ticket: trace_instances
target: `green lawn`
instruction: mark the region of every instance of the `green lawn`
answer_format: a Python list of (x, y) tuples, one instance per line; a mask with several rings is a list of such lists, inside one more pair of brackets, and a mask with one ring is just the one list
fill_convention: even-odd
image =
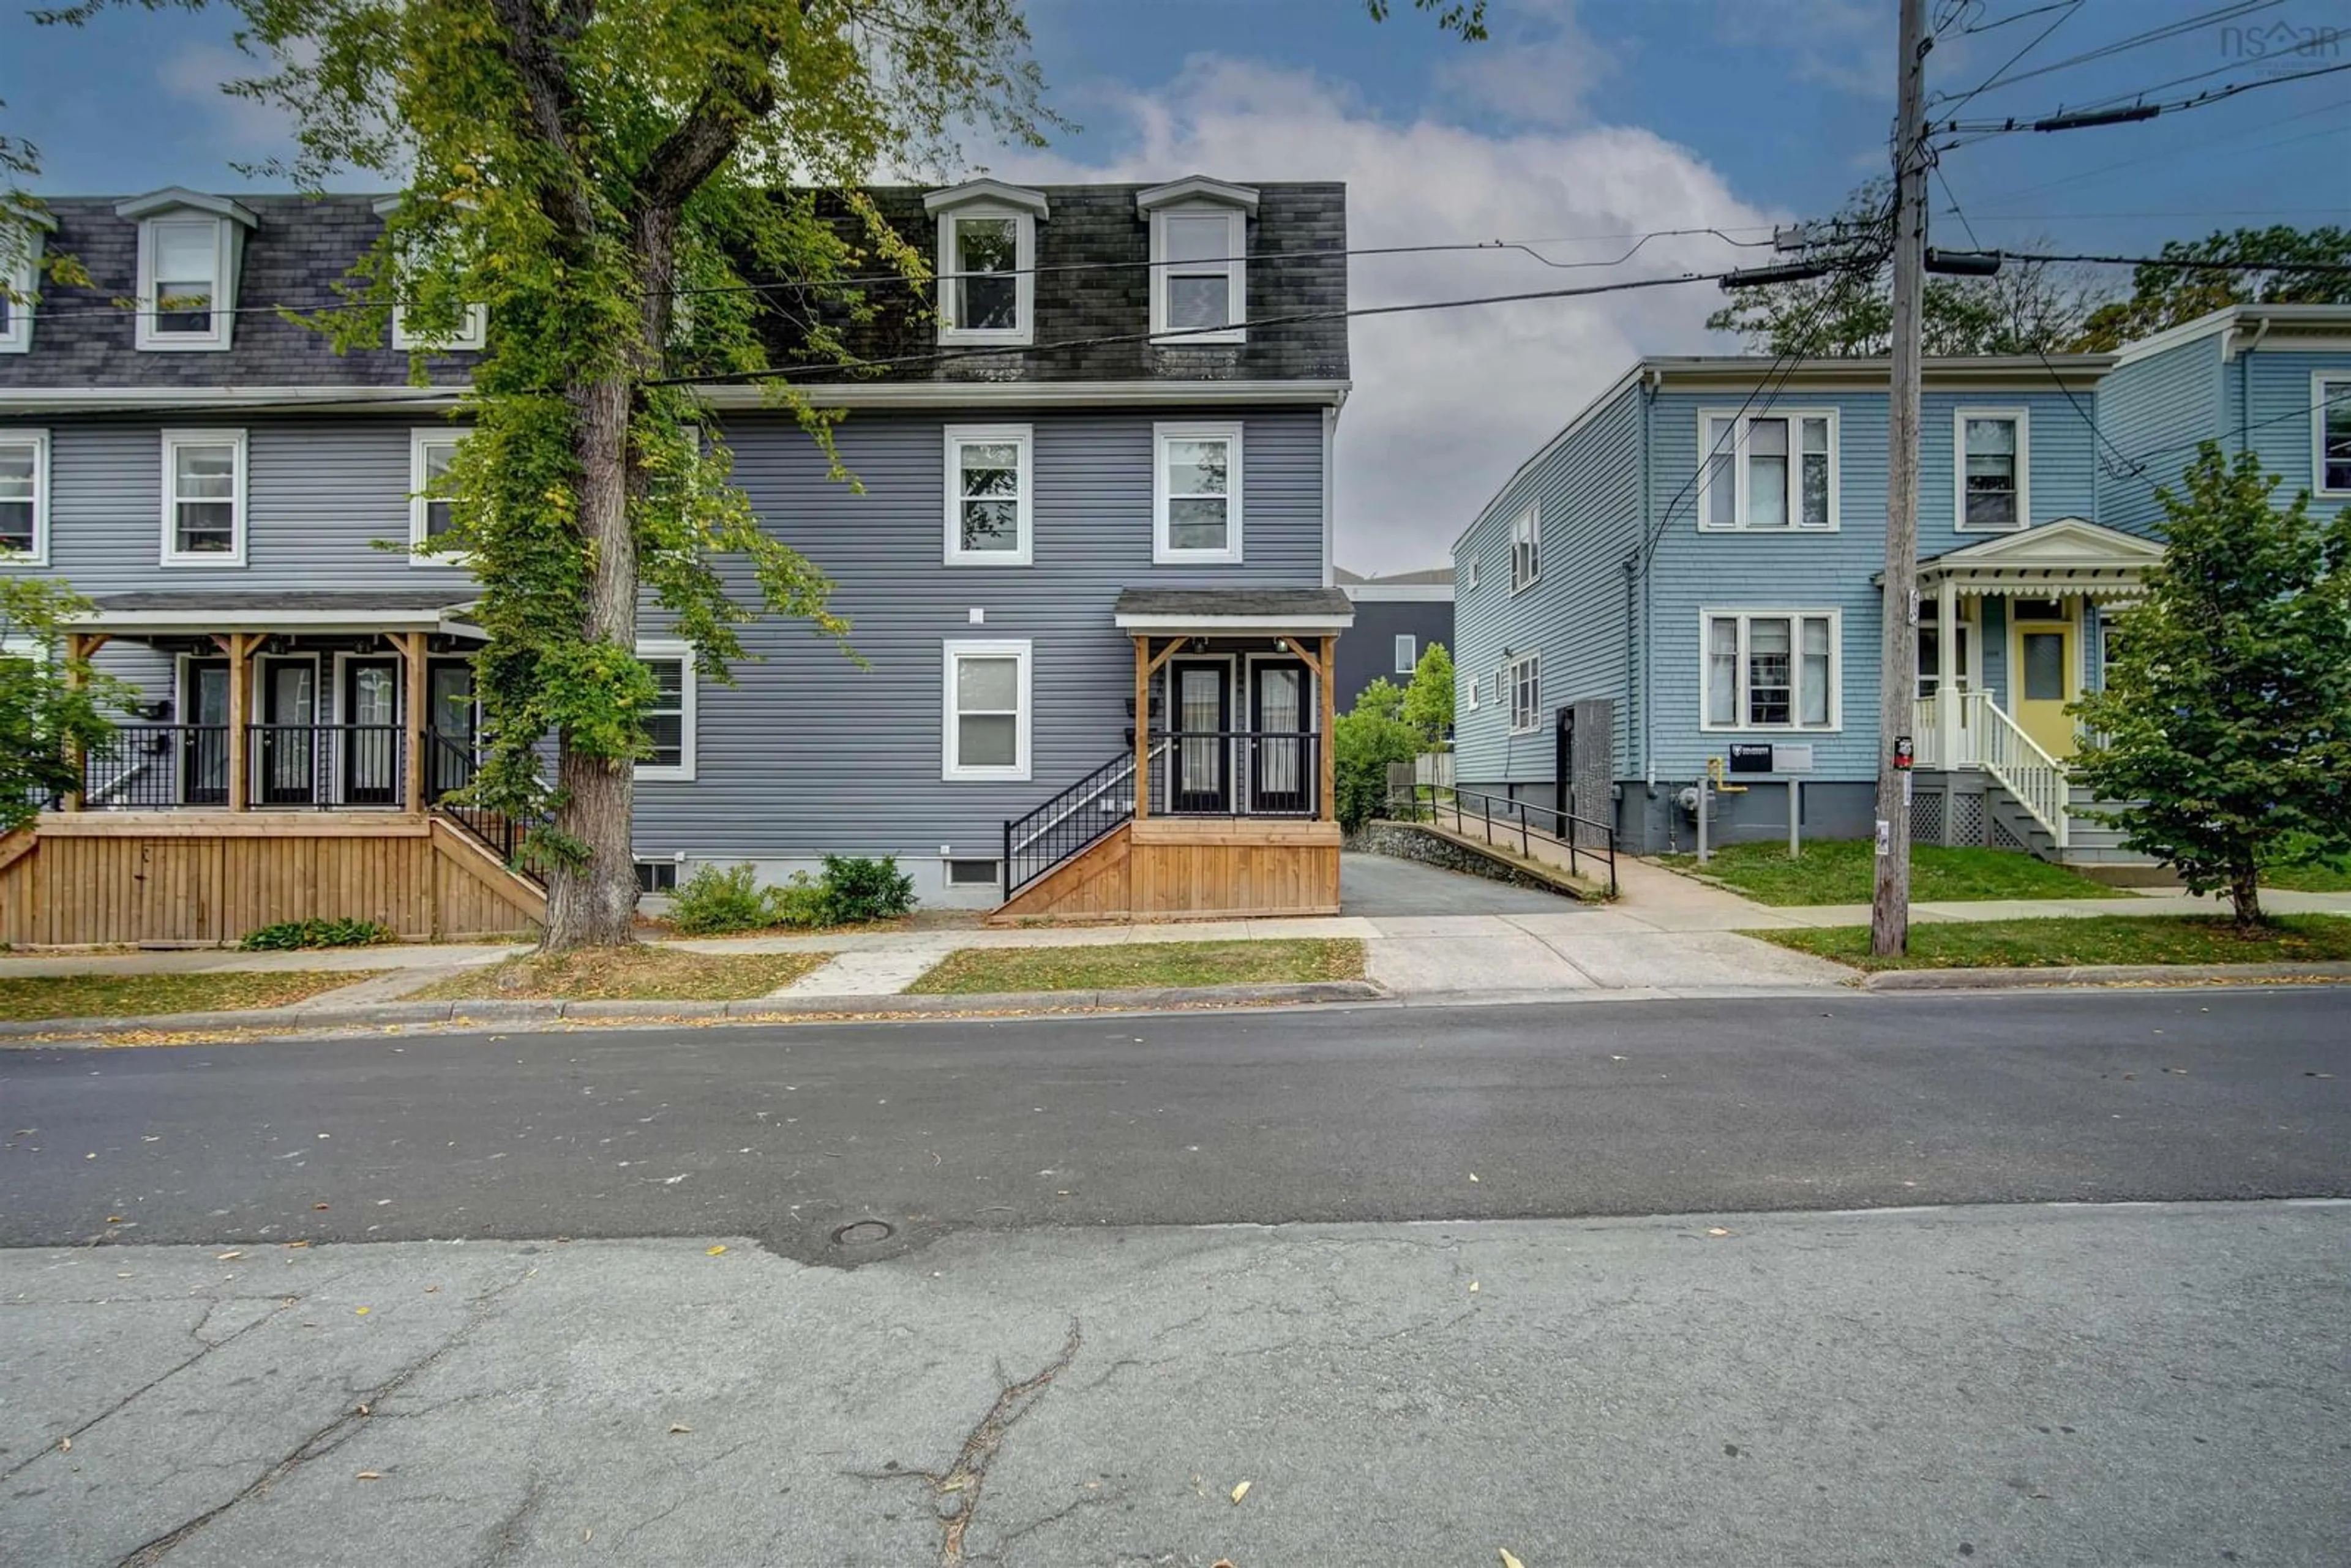
[(368, 977), (363, 974), (341, 971), (286, 971), (282, 972), (118, 975), (94, 974), (57, 977), (0, 977), (0, 1019), (21, 1021), (72, 1018), (122, 1017), (193, 1011), (239, 1010), (287, 1005)]
[(2287, 915), (2272, 918), (2253, 938), (2240, 937), (2230, 920), (2200, 916), (2150, 915), (2030, 918), (1984, 922), (1913, 924), (1906, 956), (1879, 959), (1869, 954), (1869, 930), (1863, 926), (1750, 931), (1747, 935), (1863, 969), (2063, 967), (2080, 965), (2189, 965), (2351, 960), (2351, 918), (2330, 915)]
[(2298, 863), (2264, 865), (2260, 878), (2263, 885), (2302, 892), (2351, 892), (2351, 857), (2332, 861), (2303, 861)]
[(1231, 942), (1178, 942), (1054, 947), (959, 949), (917, 979), (909, 990), (915, 993), (965, 995), (1031, 991), (1111, 989), (1249, 983), (1285, 983), (1361, 978), (1364, 973), (1364, 944), (1355, 939), (1299, 939)]
[(643, 945), (634, 948), (594, 950), (514, 959), (462, 973), (413, 992), (402, 999), (737, 1000), (764, 997), (829, 960), (831, 953), (712, 954)]
[[(1780, 906), (1871, 902), (1875, 872), (1874, 845), (1863, 841), (1816, 841), (1805, 843), (1801, 858), (1790, 860), (1783, 843), (1740, 843), (1716, 850), (1706, 867), (1698, 868), (1694, 855), (1658, 856), (1662, 863), (1715, 878), (1760, 903)], [(1913, 901), (2064, 898), (2119, 898), (2130, 895), (2024, 853), (1984, 849), (1913, 845), (1911, 861)]]

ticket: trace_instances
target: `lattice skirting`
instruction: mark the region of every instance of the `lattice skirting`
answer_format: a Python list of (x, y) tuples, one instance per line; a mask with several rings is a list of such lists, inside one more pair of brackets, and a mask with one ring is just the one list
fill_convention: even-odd
[(2005, 823), (1994, 819), (1991, 824), (1991, 847), (2022, 852), (2026, 852), (2027, 846)]
[(1946, 842), (1944, 835), (1946, 794), (1940, 791), (1917, 794), (1912, 801), (1912, 841), (1942, 844)]
[(1953, 792), (1947, 797), (1945, 843), (1956, 847), (1979, 847), (1987, 843), (1985, 798), (1981, 795)]

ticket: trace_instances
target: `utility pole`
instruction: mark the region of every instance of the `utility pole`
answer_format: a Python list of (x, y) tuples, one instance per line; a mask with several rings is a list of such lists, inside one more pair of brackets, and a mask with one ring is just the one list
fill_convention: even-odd
[(1895, 191), (1888, 457), (1880, 673), (1879, 754), (1876, 817), (1876, 873), (1872, 917), (1872, 952), (1882, 957), (1907, 951), (1910, 877), (1910, 768), (1917, 647), (1916, 571), (1927, 176), (1924, 123), (1924, 61), (1931, 44), (1926, 29), (1926, 0), (1900, 0), (1897, 107), (1894, 148)]

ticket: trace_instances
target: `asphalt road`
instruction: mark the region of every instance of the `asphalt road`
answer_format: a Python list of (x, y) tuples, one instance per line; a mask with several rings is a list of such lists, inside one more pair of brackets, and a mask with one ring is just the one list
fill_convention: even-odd
[[(0, 1245), (747, 1235), (800, 1260), (862, 1262), (970, 1228), (1537, 1218), (2053, 1200), (2351, 1196), (2351, 992), (2241, 989), (1327, 1010), (1086, 1019), (342, 1040), (200, 1047), (0, 1052)], [(886, 1241), (834, 1240), (840, 1227), (872, 1218), (893, 1228)]]

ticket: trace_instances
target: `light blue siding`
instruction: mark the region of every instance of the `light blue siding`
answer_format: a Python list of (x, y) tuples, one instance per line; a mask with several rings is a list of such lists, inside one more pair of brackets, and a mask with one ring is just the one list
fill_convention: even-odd
[(2220, 354), (2224, 333), (2214, 331), (2117, 366), (2101, 382), (2097, 399), (2100, 423), (2110, 444), (2108, 471), (2101, 479), (2095, 520), (2112, 528), (2148, 535), (2158, 533), (2165, 513), (2156, 492), (2165, 486), (2176, 487), (2182, 470), (2194, 459), (2196, 443), (2207, 439), (2227, 440), (2229, 387)]
[(2351, 500), (2316, 496), (2320, 478), (2316, 466), (2316, 377), (2324, 373), (2351, 381), (2351, 349), (2334, 351), (2284, 351), (2262, 348), (2241, 354), (2231, 379), (2241, 392), (2243, 416), (2232, 433), (2239, 444), (2256, 453), (2265, 469), (2282, 478), (2274, 497), (2283, 506), (2303, 490), (2312, 491), (2314, 516), (2339, 511)]

